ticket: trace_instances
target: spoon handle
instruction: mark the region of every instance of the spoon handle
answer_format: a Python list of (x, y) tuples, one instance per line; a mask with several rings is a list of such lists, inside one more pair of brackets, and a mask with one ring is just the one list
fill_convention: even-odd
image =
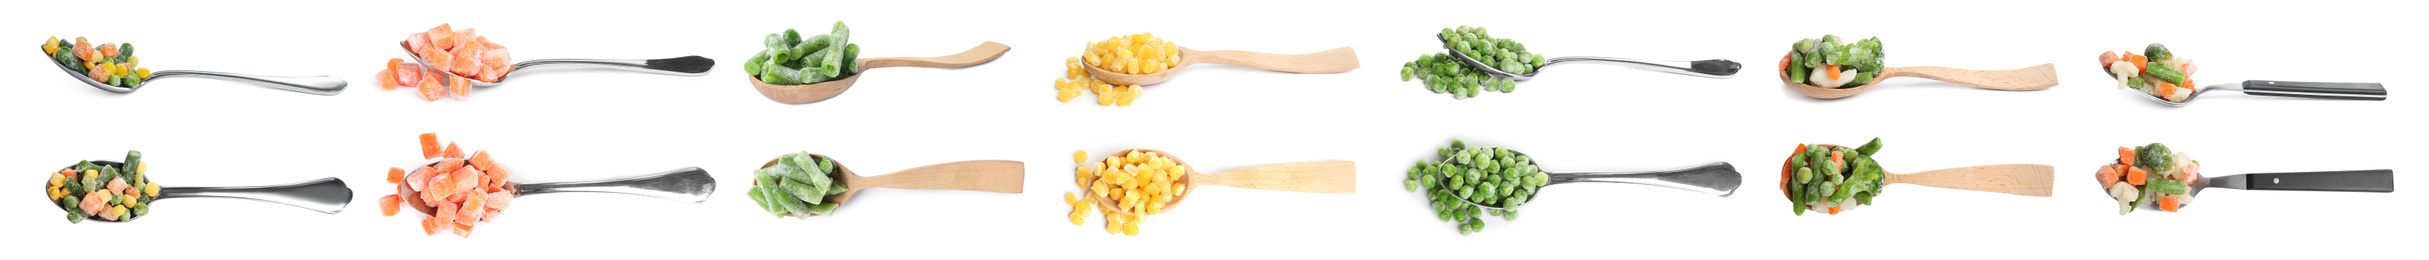
[(1937, 170), (1911, 174), (1887, 174), (1885, 183), (1904, 183), (1943, 188), (2004, 193), (2019, 195), (2045, 197), (2052, 196), (2055, 175), (2053, 166), (2028, 164), (2008, 164), (1957, 168)]
[(1917, 77), (1987, 89), (2013, 91), (2026, 91), (2046, 89), (2058, 85), (2053, 64), (2043, 64), (2036, 66), (2014, 70), (1992, 71), (1969, 70), (1943, 67), (1902, 67), (1886, 69), (1881, 77), (1876, 78), (1876, 84), (1881, 79), (1896, 77)]
[(903, 189), (933, 189), (977, 191), (1018, 194), (1022, 192), (1024, 169), (1023, 162), (1004, 160), (976, 160), (930, 165), (867, 178), (872, 187)]
[(339, 94), (347, 85), (346, 81), (334, 77), (324, 76), (296, 77), (247, 75), (243, 74), (204, 71), (180, 70), (164, 70), (153, 73), (153, 79), (163, 78), (186, 77), (205, 78), (238, 82), (276, 89), (309, 94), (329, 96)]
[(697, 167), (689, 167), (657, 174), (612, 180), (529, 184), (517, 185), (518, 196), (562, 192), (590, 192), (611, 193), (646, 196), (686, 202), (699, 203), (705, 201), (715, 188), (715, 180), (705, 171)]
[(714, 60), (699, 56), (687, 56), (674, 58), (645, 60), (621, 59), (543, 59), (526, 61), (515, 65), (515, 71), (539, 67), (561, 66), (598, 68), (684, 76), (698, 76), (705, 75), (714, 65)]
[(1549, 184), (1555, 184), (1575, 182), (1623, 183), (1649, 185), (1679, 189), (1709, 194), (1724, 197), (1730, 196), (1742, 183), (1742, 176), (1733, 166), (1725, 162), (1717, 162), (1695, 167), (1666, 171), (1631, 173), (1560, 173), (1550, 174)]
[(1245, 66), (1277, 71), (1297, 73), (1334, 73), (1350, 71), (1360, 66), (1354, 50), (1348, 46), (1316, 53), (1291, 55), (1275, 54), (1245, 51), (1208, 51), (1200, 52), (1205, 62), (1210, 63)]
[(2327, 99), (2370, 100), (2377, 101), (2386, 99), (2387, 92), (2383, 85), (2378, 83), (2345, 83), (2248, 80), (2243, 82), (2242, 90), (2248, 94), (2268, 96), (2294, 97)]
[(353, 193), (342, 180), (335, 178), (322, 178), (316, 180), (283, 185), (239, 187), (161, 187), (159, 199), (191, 197), (227, 198), (249, 199), (284, 204), (332, 214), (342, 211), (351, 201)]
[(1259, 166), (1232, 170), (1208, 175), (1193, 176), (1189, 178), (1205, 178), (1201, 180), (1192, 180), (1193, 183), (1200, 183), (1253, 189), (1300, 192), (1343, 194), (1355, 193), (1356, 168), (1352, 161), (1326, 161)]
[(1542, 65), (1546, 67), (1567, 62), (1590, 62), (1626, 65), (1656, 71), (1712, 78), (1731, 78), (1743, 67), (1739, 63), (1725, 59), (1716, 59), (1692, 61), (1672, 61), (1606, 57), (1578, 56), (1551, 58)]
[(1008, 52), (1010, 47), (1006, 45), (990, 41), (983, 43), (964, 52), (947, 56), (935, 57), (907, 57), (875, 58), (865, 59), (859, 67), (863, 71), (872, 68), (897, 67), (952, 68), (974, 66), (992, 61)]
[(2374, 170), (2331, 171), (2280, 173), (2257, 173), (2244, 175), (2247, 182), (2246, 190), (2320, 191), (2353, 192), (2376, 192), (2385, 193), (2394, 191), (2393, 171), (2386, 169)]

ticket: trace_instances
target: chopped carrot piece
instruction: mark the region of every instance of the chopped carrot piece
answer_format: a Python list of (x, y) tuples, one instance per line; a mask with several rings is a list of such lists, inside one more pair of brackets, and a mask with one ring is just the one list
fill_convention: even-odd
[(426, 159), (435, 159), (441, 152), (441, 147), (435, 134), (436, 133), (424, 133), (419, 136), (422, 152)]
[(393, 216), (399, 211), (399, 207), (398, 203), (402, 202), (401, 196), (394, 194), (384, 196), (379, 199), (380, 207), (384, 216)]
[(2119, 56), (2113, 51), (2105, 51), (2099, 58), (2101, 66), (2105, 69), (2109, 67), (2113, 63), (2118, 60)]
[(2123, 177), (2121, 173), (2117, 172), (2116, 168), (2103, 165), (2096, 174), (2096, 176), (2103, 188), (2109, 188)]
[(1828, 79), (1833, 80), (1837, 80), (1841, 78), (1842, 72), (1838, 69), (1840, 65), (1826, 65), (1826, 68)]
[(422, 222), (422, 226), (426, 233), (426, 235), (435, 235), (445, 224), (438, 222), (439, 218), (434, 216), (424, 218)]
[(2193, 163), (2188, 166), (2183, 171), (2187, 176), (2185, 180), (2187, 183), (2191, 183), (2200, 179), (2201, 175), (2199, 174), (2199, 170), (2201, 165), (2198, 163)]
[(490, 160), (489, 156), (485, 150), (476, 150), (468, 160), (475, 169), (487, 170), (495, 167), (494, 162)]
[(2131, 166), (2137, 161), (2136, 152), (2133, 148), (2120, 146), (2118, 149), (2119, 159), (2119, 163), (2127, 166)]
[[(1842, 152), (1833, 151), (1830, 155), (1831, 162), (1835, 165), (1844, 165), (1844, 157)], [(1837, 174), (1835, 173), (1829, 173), (1832, 174)]]
[(394, 90), (398, 87), (398, 83), (395, 80), (394, 72), (390, 70), (382, 70), (374, 77), (377, 78), (379, 87), (383, 90)]
[(403, 183), (404, 179), (405, 171), (400, 168), (392, 167), (389, 171), (387, 176), (386, 181), (391, 184), (399, 184)]
[(2126, 182), (2132, 185), (2145, 185), (2147, 181), (2148, 172), (2138, 167), (2128, 167), (2127, 169)]
[(442, 158), (458, 159), (462, 159), (466, 158), (464, 153), (456, 143), (449, 142), (441, 152)]
[(2159, 209), (2170, 212), (2177, 212), (2179, 202), (2174, 196), (2160, 196), (2157, 202)]
[(1833, 215), (1837, 214), (1841, 212), (1844, 205), (1837, 205), (1839, 206), (1834, 206), (1830, 208), (1828, 208), (1828, 214)]
[(501, 167), (496, 167), (483, 171), (489, 175), (486, 179), (489, 181), (483, 185), (490, 187), (495, 188), (501, 188), (506, 186), (507, 180), (511, 175), (511, 170)]
[(412, 190), (419, 191), (424, 190), (436, 173), (433, 168), (426, 166), (422, 166), (411, 174), (407, 175), (406, 183)]
[(470, 224), (454, 224), (455, 229), (453, 233), (459, 235), (459, 237), (464, 237), (468, 238), (471, 230), (474, 226)]
[(1792, 59), (1793, 54), (1788, 55), (1784, 55), (1780, 62), (1778, 64), (1779, 70), (1783, 71), (1788, 69)]
[(441, 173), (453, 173), (458, 169), (463, 166), (463, 160), (459, 159), (447, 158), (449, 159), (443, 159), (431, 167), (437, 170)]

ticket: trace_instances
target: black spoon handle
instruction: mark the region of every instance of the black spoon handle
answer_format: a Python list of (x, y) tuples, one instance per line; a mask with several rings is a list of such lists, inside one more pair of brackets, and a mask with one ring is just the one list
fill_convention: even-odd
[(2323, 191), (2352, 192), (2394, 192), (2392, 170), (2381, 169), (2374, 170), (2332, 171), (2280, 173), (2264, 173), (2246, 174), (2249, 190)]

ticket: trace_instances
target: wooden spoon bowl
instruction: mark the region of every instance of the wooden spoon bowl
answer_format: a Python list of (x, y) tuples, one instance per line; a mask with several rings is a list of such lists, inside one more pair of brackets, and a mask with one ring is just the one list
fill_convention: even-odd
[[(2052, 196), (2055, 174), (2054, 167), (2046, 165), (2024, 164), (2007, 164), (1944, 169), (1908, 174), (1903, 174), (1884, 172), (1884, 185), (1901, 183), (1944, 188), (2013, 194), (2018, 195), (2044, 197)], [(1809, 149), (1832, 149), (1844, 147), (1839, 145), (1821, 144)], [(1784, 161), (1783, 169), (1794, 170), (1788, 166), (1793, 164), (1793, 152)], [(1783, 195), (1789, 195), (1783, 187)]]
[[(840, 204), (846, 202), (859, 191), (869, 188), (959, 190), (1017, 194), (1022, 193), (1025, 170), (1024, 162), (1001, 160), (974, 160), (924, 166), (871, 177), (859, 175), (838, 161), (833, 163), (835, 168), (829, 177), (845, 182), (847, 192), (826, 196), (822, 201)], [(764, 168), (780, 163), (775, 158), (759, 167)], [(833, 159), (825, 155), (810, 154), (817, 157)], [(754, 177), (752, 185), (758, 185)]]
[(1359, 67), (1356, 55), (1350, 46), (1315, 53), (1292, 55), (1286, 55), (1244, 51), (1199, 51), (1183, 47), (1180, 51), (1181, 60), (1171, 67), (1154, 73), (1144, 74), (1130, 74), (1101, 69), (1091, 64), (1082, 66), (1096, 79), (1115, 85), (1137, 85), (1142, 86), (1158, 84), (1170, 79), (1175, 72), (1199, 63), (1229, 64), (1292, 73), (1336, 73), (1350, 71)]
[(891, 67), (956, 68), (974, 66), (990, 62), (1008, 52), (1010, 48), (1006, 45), (994, 42), (985, 42), (967, 51), (953, 55), (937, 57), (909, 57), (861, 58), (854, 61), (856, 70), (852, 75), (839, 79), (823, 82), (800, 85), (777, 85), (764, 82), (754, 76), (746, 75), (752, 85), (764, 96), (774, 101), (786, 104), (801, 104), (817, 102), (832, 98), (841, 94), (855, 84), (859, 76), (871, 69)]
[[(1268, 190), (1336, 194), (1349, 194), (1355, 191), (1356, 168), (1352, 161), (1328, 161), (1269, 165), (1244, 168), (1209, 174), (1200, 173), (1198, 168), (1190, 165), (1168, 152), (1149, 149), (1131, 149), (1113, 153), (1117, 155), (1126, 155), (1139, 152), (1150, 152), (1162, 155), (1176, 165), (1184, 166), (1187, 171), (1182, 178), (1174, 180), (1174, 184), (1186, 187), (1181, 194), (1175, 194), (1156, 214), (1171, 212), (1188, 197), (1205, 185), (1211, 185)], [(1112, 198), (1097, 196), (1092, 192), (1083, 192), (1100, 207), (1113, 208), (1119, 204)], [(1116, 210), (1117, 214), (1134, 215), (1130, 212)]]
[(1985, 71), (1926, 66), (1885, 68), (1872, 81), (1855, 87), (1845, 88), (1828, 88), (1790, 81), (1784, 67), (1780, 68), (1780, 78), (1789, 88), (1807, 96), (1819, 99), (1837, 99), (1849, 97), (1865, 91), (1889, 78), (1904, 77), (1918, 77), (1986, 89), (2010, 91), (2031, 91), (2051, 88), (2058, 84), (2053, 64), (2044, 64), (2025, 68), (2000, 71)]

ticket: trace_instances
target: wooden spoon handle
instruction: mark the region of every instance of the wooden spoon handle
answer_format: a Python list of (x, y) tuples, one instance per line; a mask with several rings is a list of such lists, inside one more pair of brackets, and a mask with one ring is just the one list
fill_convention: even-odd
[(2008, 164), (1957, 168), (1937, 170), (1911, 174), (1891, 174), (1886, 177), (1886, 183), (1905, 183), (1944, 188), (2004, 193), (2029, 196), (2050, 197), (2053, 191), (2054, 167), (2046, 165), (2020, 164)]
[(1204, 180), (1192, 180), (1203, 185), (1218, 185), (1254, 189), (1301, 192), (1343, 194), (1355, 193), (1356, 168), (1352, 161), (1326, 161), (1259, 166), (1232, 170), (1203, 176)]
[(894, 67), (952, 68), (967, 67), (987, 63), (1005, 54), (1010, 48), (1006, 45), (990, 41), (983, 43), (964, 52), (948, 56), (934, 57), (902, 57), (870, 58), (862, 61), (861, 70), (873, 68)]
[(2014, 70), (1994, 71), (1968, 70), (1943, 67), (1906, 67), (1890, 68), (1884, 71), (1882, 79), (1897, 77), (1917, 77), (1993, 90), (2022, 91), (2041, 90), (2056, 86), (2057, 80), (2052, 63)]
[(1285, 72), (1302, 73), (1334, 73), (1350, 71), (1359, 67), (1356, 55), (1350, 46), (1316, 53), (1291, 55), (1274, 54), (1244, 51), (1208, 51), (1196, 53), (1203, 62), (1244, 66)]
[(866, 178), (872, 187), (903, 189), (932, 189), (977, 191), (1018, 194), (1022, 192), (1024, 169), (1023, 162), (1004, 160), (976, 160), (930, 165)]

